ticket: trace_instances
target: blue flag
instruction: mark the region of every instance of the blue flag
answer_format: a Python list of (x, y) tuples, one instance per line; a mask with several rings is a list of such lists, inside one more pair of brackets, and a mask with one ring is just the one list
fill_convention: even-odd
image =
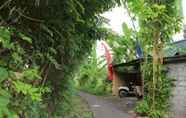
[(140, 44), (138, 40), (136, 42), (136, 54), (138, 58), (142, 58), (143, 56), (142, 50)]

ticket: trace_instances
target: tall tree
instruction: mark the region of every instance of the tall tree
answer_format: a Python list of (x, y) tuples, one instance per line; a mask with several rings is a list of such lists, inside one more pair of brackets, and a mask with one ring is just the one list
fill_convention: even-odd
[[(35, 80), (32, 82), (27, 81), (22, 83), (23, 85), (28, 84), (35, 87), (37, 82), (37, 85), (50, 88), (51, 92), (43, 95), (42, 97), (43, 102), (47, 107), (48, 117), (52, 118), (61, 116), (65, 112), (60, 112), (65, 109), (63, 105), (64, 101), (68, 101), (69, 94), (67, 91), (69, 90), (70, 86), (68, 82), (71, 75), (79, 64), (79, 60), (82, 60), (85, 55), (88, 54), (91, 49), (92, 43), (96, 40), (102, 38), (102, 31), (100, 25), (102, 22), (102, 18), (99, 14), (115, 6), (120, 1), (116, 0), (69, 0), (19, 0), (0, 0), (0, 24), (3, 28), (2, 32), (8, 32), (9, 39), (10, 39), (8, 43), (13, 44), (17, 44), (22, 48), (14, 48), (19, 50), (16, 51), (7, 47), (0, 46), (1, 51), (0, 56), (2, 57), (3, 63), (6, 63), (6, 67), (10, 71), (14, 71), (22, 73), (25, 68), (30, 68), (36, 65), (39, 67), (38, 72), (43, 78), (40, 80)], [(15, 108), (19, 108), (18, 110), (12, 109), (13, 111), (21, 117), (26, 117), (26, 115), (31, 113), (34, 111), (28, 109), (24, 109), (26, 105), (21, 106), (21, 104), (15, 104)], [(13, 94), (12, 93), (10, 88), (6, 88), (11, 95), (10, 99), (11, 98), (18, 98), (17, 99), (13, 99), (19, 103), (22, 101), (19, 99), (24, 99), (29, 96), (23, 97), (25, 96), (20, 97), (20, 94)], [(6, 37), (2, 37), (0, 41), (1, 45), (3, 40), (6, 44)], [(13, 63), (8, 59), (14, 60), (15, 58), (20, 61)], [(21, 55), (18, 56), (20, 49), (22, 51)], [(14, 59), (10, 58), (12, 56), (8, 54), (13, 54)], [(30, 104), (25, 100), (25, 101), (28, 106), (32, 104)], [(25, 45), (25, 41), (19, 39), (23, 39), (27, 42)], [(6, 116), (7, 112), (2, 115)], [(34, 108), (40, 108), (39, 106)], [(13, 97), (15, 95), (18, 97)], [(12, 104), (13, 102), (8, 103)], [(2, 83), (3, 85), (6, 83)], [(6, 49), (6, 56), (5, 54)]]
[[(126, 4), (131, 12), (132, 12), (133, 16), (137, 18), (139, 23), (139, 28), (138, 37), (142, 44), (145, 58), (145, 62), (148, 66), (148, 61), (147, 59), (149, 54), (152, 54), (152, 65), (151, 67), (147, 66), (146, 65), (143, 72), (145, 73), (150, 73), (151, 76), (145, 77), (143, 78), (147, 79), (146, 83), (145, 83), (148, 87), (148, 92), (146, 96), (147, 96), (148, 100), (148, 104), (150, 107), (151, 114), (155, 110), (159, 110), (160, 106), (162, 107), (164, 105), (158, 105), (159, 100), (161, 94), (163, 96), (159, 91), (160, 83), (162, 87), (161, 81), (165, 81), (165, 78), (162, 78), (161, 71), (161, 65), (163, 62), (163, 48), (165, 44), (165, 43), (170, 42), (172, 35), (179, 31), (181, 27), (181, 21), (182, 21), (179, 13), (177, 9), (179, 9), (177, 4), (178, 0), (126, 0), (125, 4)], [(147, 69), (148, 67), (148, 72), (147, 71), (146, 67)], [(152, 116), (151, 115), (149, 114), (151, 118)], [(165, 116), (160, 116), (163, 117)]]

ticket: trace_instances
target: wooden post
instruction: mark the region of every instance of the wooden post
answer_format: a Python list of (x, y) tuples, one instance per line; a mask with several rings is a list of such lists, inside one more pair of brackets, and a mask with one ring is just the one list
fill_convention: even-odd
[(125, 80), (124, 82), (123, 78), (121, 78), (120, 74), (114, 71), (113, 74), (112, 88), (112, 95), (115, 96), (119, 96), (118, 92), (119, 94), (119, 87), (123, 86), (125, 84)]
[(112, 87), (112, 94), (113, 96), (117, 96), (118, 94), (118, 88), (117, 90), (118, 87), (118, 83), (117, 85), (118, 81), (118, 77), (116, 73), (117, 72), (113, 72), (113, 76)]

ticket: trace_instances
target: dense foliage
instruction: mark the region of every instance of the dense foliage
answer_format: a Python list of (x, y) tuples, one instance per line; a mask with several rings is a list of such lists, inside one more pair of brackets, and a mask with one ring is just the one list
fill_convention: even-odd
[(74, 79), (76, 84), (76, 87), (81, 90), (94, 94), (99, 95), (103, 95), (110, 94), (111, 92), (111, 82), (108, 81), (107, 76), (108, 75), (107, 68), (107, 64), (106, 66), (104, 65), (105, 59), (105, 57), (100, 57), (100, 59), (97, 57), (96, 50), (95, 46), (93, 46), (91, 53), (86, 61), (87, 62), (83, 62), (79, 69), (79, 71), (76, 75)]
[[(172, 35), (179, 31), (179, 30), (181, 26), (181, 18), (178, 13), (177, 7), (177, 1), (175, 0), (128, 0), (125, 4), (133, 14), (136, 19), (137, 17), (139, 24), (139, 30), (137, 34), (137, 36), (140, 41), (141, 42), (144, 54), (145, 62), (142, 67), (143, 76), (145, 80), (144, 84), (148, 91), (145, 95), (146, 96), (144, 100), (148, 104), (144, 106), (148, 106), (148, 111), (145, 111), (147, 112), (149, 117), (154, 118), (164, 118), (168, 107), (167, 104), (168, 99), (170, 95), (170, 83), (164, 75), (162, 75), (162, 69), (161, 65), (163, 64), (163, 55), (164, 57), (163, 51), (164, 45), (168, 42), (170, 42)], [(151, 66), (149, 66), (148, 55), (151, 54), (152, 56), (152, 62)], [(144, 70), (148, 69), (148, 71)], [(149, 75), (151, 76), (146, 76)]]
[[(0, 103), (0, 117), (5, 118), (55, 118), (66, 117), (63, 115), (69, 115), (71, 100), (71, 95), (73, 91), (72, 83), (73, 73), (77, 71), (79, 63), (91, 51), (94, 40), (103, 39), (104, 35), (101, 25), (104, 20), (99, 14), (113, 7), (118, 3), (120, 4), (120, 0), (37, 0), (1, 0), (0, 3)], [(164, 43), (169, 41), (172, 35), (180, 30), (181, 19), (176, 9), (179, 3), (174, 0), (127, 0), (123, 2), (129, 9), (132, 13), (132, 17), (136, 18), (139, 23), (139, 31), (133, 31), (124, 24), (124, 31), (126, 36), (121, 38), (127, 40), (131, 47), (124, 47), (120, 46), (122, 51), (130, 52), (125, 54), (128, 55), (132, 52), (133, 53), (129, 60), (136, 56), (134, 56), (134, 44), (137, 38), (142, 45), (145, 58), (151, 51), (153, 54), (153, 59), (152, 78), (148, 78), (150, 82), (146, 87), (149, 88), (146, 101), (151, 114), (150, 117), (153, 117), (157, 115), (161, 116), (158, 110), (164, 106), (159, 105), (159, 96), (163, 96), (160, 90), (167, 92), (164, 88), (168, 88), (169, 85), (164, 85), (166, 79), (160, 75), (161, 71), (160, 60), (158, 60), (158, 55), (163, 56), (162, 51)], [(90, 62), (84, 65), (84, 66), (99, 75), (99, 72), (89, 66)], [(94, 79), (90, 79), (90, 84), (95, 83)], [(94, 78), (96, 77), (91, 72), (87, 72)], [(117, 61), (121, 61), (123, 57), (120, 57)], [(97, 79), (99, 83), (104, 81)], [(121, 40), (123, 44), (126, 40)], [(92, 66), (95, 62), (91, 62)], [(163, 86), (163, 90), (159, 89)], [(117, 52), (121, 55), (121, 52)], [(165, 100), (164, 98), (160, 100)]]
[(137, 42), (136, 35), (134, 34), (138, 33), (133, 29), (128, 27), (129, 26), (125, 23), (124, 22), (122, 26), (123, 30), (123, 35), (119, 35), (113, 32), (108, 30), (108, 34), (109, 33), (106, 38), (106, 42), (108, 43), (111, 48), (113, 53), (112, 52), (113, 56), (113, 62), (112, 62), (113, 64), (127, 62), (137, 58), (136, 53), (136, 40)]
[[(140, 44), (143, 52), (143, 56), (145, 61), (141, 66), (142, 76), (144, 79), (145, 91), (145, 95), (144, 100), (139, 103), (136, 108), (136, 111), (144, 115), (147, 115), (152, 118), (162, 118), (167, 117), (166, 113), (168, 109), (169, 100), (171, 88), (171, 79), (166, 77), (166, 75), (162, 72), (163, 70), (162, 66), (163, 62), (163, 57), (165, 52), (163, 50), (167, 44), (171, 43), (172, 35), (180, 30), (181, 24), (182, 19), (180, 15), (181, 13), (181, 1), (179, 0), (127, 0), (123, 3), (132, 21), (130, 22), (138, 22), (138, 27), (128, 28), (126, 24), (123, 25), (124, 36), (119, 36), (115, 34), (110, 35), (108, 41), (113, 49), (114, 55), (114, 62), (119, 63), (125, 61), (129, 61), (136, 58), (136, 42)], [(149, 57), (152, 57), (152, 60), (148, 60)]]
[(170, 103), (169, 99), (171, 95), (171, 90), (173, 79), (174, 78), (167, 77), (165, 69), (162, 65), (161, 68), (161, 73), (157, 81), (157, 89), (155, 90), (156, 94), (155, 99), (155, 109), (152, 109), (152, 100), (153, 100), (151, 95), (150, 94), (152, 90), (152, 76), (153, 72), (152, 67), (152, 63), (153, 62), (149, 61), (143, 65), (141, 66), (144, 79), (145, 88), (144, 89), (145, 95), (143, 100), (138, 103), (135, 109), (135, 111), (143, 115), (147, 115), (151, 118), (168, 118), (168, 115)]
[(64, 112), (68, 113), (70, 101), (71, 80), (68, 79), (72, 78), (72, 74), (76, 69), (79, 64), (79, 60), (82, 60), (84, 56), (86, 56), (91, 49), (92, 43), (96, 40), (102, 38), (102, 30), (99, 26), (103, 21), (99, 14), (114, 6), (119, 0), (116, 1), (112, 0), (93, 0), (89, 1), (81, 0), (28, 0), (1, 0), (0, 3), (0, 74), (0, 92), (1, 90), (0, 99), (1, 103), (0, 107), (1, 117), (15, 118), (20, 117), (33, 118), (57, 118), (62, 117)]

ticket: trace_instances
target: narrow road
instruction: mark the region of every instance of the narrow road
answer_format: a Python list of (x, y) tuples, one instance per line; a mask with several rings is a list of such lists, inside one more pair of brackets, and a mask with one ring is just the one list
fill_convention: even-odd
[(117, 105), (116, 105), (112, 102), (108, 100), (103, 98), (104, 97), (100, 97), (93, 95), (91, 95), (87, 93), (81, 92), (79, 92), (79, 94), (82, 98), (86, 100), (90, 106), (90, 110), (93, 112), (94, 116), (94, 118), (133, 118), (130, 114), (126, 113), (128, 112), (121, 109), (118, 108)]

